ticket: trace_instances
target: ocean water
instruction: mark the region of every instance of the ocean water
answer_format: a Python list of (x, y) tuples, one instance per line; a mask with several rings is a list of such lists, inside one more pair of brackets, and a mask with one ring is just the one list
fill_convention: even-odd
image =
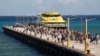
[(45, 56), (39, 52), (34, 48), (28, 46), (14, 39), (9, 36), (6, 35), (1, 32), (0, 33), (0, 56)]
[[(99, 33), (100, 35), (100, 20), (99, 19), (95, 19), (95, 20), (88, 21), (88, 27), (87, 28), (89, 33), (91, 34), (92, 32), (92, 34)], [(81, 20), (75, 20), (74, 22), (74, 20), (70, 22), (70, 29), (72, 30), (79, 31), (84, 33), (85, 31), (85, 24), (84, 19), (82, 23)]]
[[(41, 51), (40, 51), (33, 47), (29, 47), (29, 46), (23, 43), (22, 43), (19, 41), (13, 38), (12, 37), (5, 34), (3, 32), (2, 26), (9, 25), (13, 25), (16, 21), (16, 17), (14, 16), (0, 16), (0, 56), (48, 56), (48, 54), (44, 53)], [(82, 19), (82, 23), (81, 21), (80, 17), (79, 19), (80, 16), (63, 16), (66, 21), (67, 17), (71, 18), (69, 19), (74, 18), (78, 18), (76, 19), (70, 20), (70, 29), (72, 30), (85, 32), (85, 18)], [(92, 16), (94, 15), (86, 17), (89, 19), (93, 18), (97, 18), (94, 20), (88, 21), (88, 31), (91, 33), (95, 33), (93, 34), (98, 33), (100, 34), (100, 29), (99, 31), (100, 27), (100, 16), (98, 15)], [(36, 18), (36, 17), (31, 16), (33, 17), (22, 16), (24, 17), (20, 16), (22, 17), (18, 17), (19, 22), (21, 18), (22, 21), (23, 17), (25, 19), (24, 23), (27, 23), (28, 21), (28, 19), (30, 19), (29, 22), (34, 22), (35, 24)], [(81, 16), (82, 17), (85, 17), (83, 16), (85, 15)]]
[(15, 23), (15, 18), (13, 18), (14, 20), (13, 19), (12, 21), (12, 17), (4, 17), (2, 18), (1, 16), (0, 21), (0, 56), (50, 56), (47, 54), (42, 52), (42, 51), (35, 49), (37, 48), (31, 47), (13, 38), (12, 37), (5, 34), (3, 32), (2, 26), (7, 25), (13, 25)]

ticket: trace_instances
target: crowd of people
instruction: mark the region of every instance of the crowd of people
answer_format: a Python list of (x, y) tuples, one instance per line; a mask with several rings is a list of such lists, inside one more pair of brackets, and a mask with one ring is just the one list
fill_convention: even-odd
[[(33, 32), (37, 34), (40, 33), (42, 35), (43, 34), (47, 35), (51, 35), (53, 40), (54, 38), (57, 39), (58, 43), (61, 42), (69, 40), (68, 39), (68, 34), (71, 41), (72, 40), (82, 43), (83, 43), (86, 37), (86, 35), (87, 34), (76, 31), (70, 30), (69, 33), (66, 29), (62, 29), (58, 28), (60, 29), (57, 28), (53, 29), (55, 28), (51, 28), (43, 25), (38, 24), (40, 25), (28, 24), (23, 24), (19, 25), (14, 25), (14, 27), (23, 27), (25, 30), (22, 32), (28, 31), (28, 30)], [(98, 44), (98, 41), (100, 37), (99, 34), (95, 33), (97, 34), (89, 34), (88, 32), (87, 36), (89, 40), (90, 38), (90, 43), (95, 42), (95, 44)]]

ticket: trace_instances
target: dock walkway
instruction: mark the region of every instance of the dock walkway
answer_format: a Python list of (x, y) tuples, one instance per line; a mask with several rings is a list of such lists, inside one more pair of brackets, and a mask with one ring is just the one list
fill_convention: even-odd
[[(48, 41), (52, 43), (54, 43), (61, 46), (66, 47), (67, 47), (67, 41), (64, 41), (64, 44), (63, 44), (59, 42), (58, 43), (56, 38), (51, 38), (53, 37), (49, 34), (45, 35), (47, 34), (42, 34), (42, 35), (39, 33), (37, 33), (36, 36), (36, 38), (40, 38), (46, 41)], [(100, 50), (99, 52), (100, 48), (100, 39), (98, 45), (94, 45), (94, 43), (89, 43), (89, 48), (92, 54), (94, 54), (96, 56), (100, 56)], [(17, 27), (13, 28), (12, 26), (7, 26), (5, 27), (15, 31), (29, 35), (34, 36), (35, 36), (35, 32), (31, 31), (24, 32), (25, 29), (21, 27)], [(75, 49), (78, 49), (84, 51), (84, 43), (79, 43), (78, 41), (74, 41), (70, 40), (71, 45), (70, 46), (71, 49), (73, 45)], [(56, 41), (56, 42), (55, 43), (55, 41)]]

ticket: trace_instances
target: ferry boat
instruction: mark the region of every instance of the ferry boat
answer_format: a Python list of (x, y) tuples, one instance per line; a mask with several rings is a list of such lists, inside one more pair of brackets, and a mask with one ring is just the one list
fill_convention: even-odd
[(67, 27), (67, 23), (59, 13), (54, 11), (49, 11), (47, 12), (40, 13), (39, 12), (38, 17), (37, 23), (42, 24), (48, 27), (57, 28), (66, 28)]

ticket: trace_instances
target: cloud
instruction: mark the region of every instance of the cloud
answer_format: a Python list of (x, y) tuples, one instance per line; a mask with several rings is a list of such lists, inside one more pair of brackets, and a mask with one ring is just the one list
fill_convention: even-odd
[(35, 4), (39, 5), (43, 3), (43, 0), (33, 0), (33, 4)]
[(77, 0), (58, 0), (58, 3), (65, 4), (76, 3), (79, 1)]
[(37, 0), (37, 4), (42, 4), (43, 2), (43, 0)]
[(48, 3), (48, 0), (33, 0), (32, 5), (32, 6), (38, 10), (39, 11), (44, 11), (48, 10), (50, 5), (50, 0)]

